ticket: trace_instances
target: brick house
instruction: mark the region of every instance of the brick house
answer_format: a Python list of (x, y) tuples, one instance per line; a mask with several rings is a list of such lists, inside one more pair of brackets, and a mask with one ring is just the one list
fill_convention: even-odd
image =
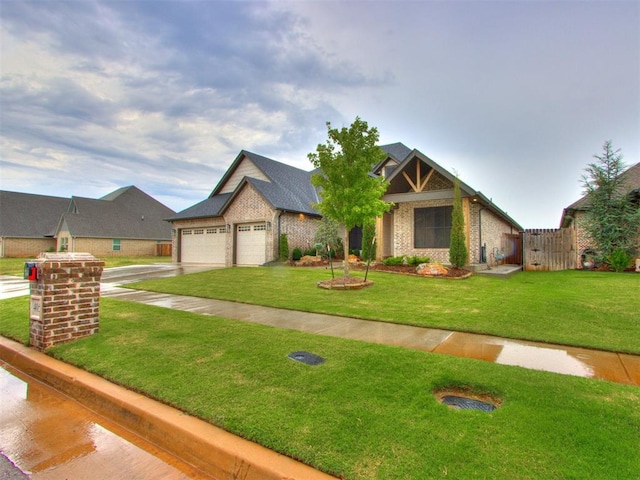
[[(297, 247), (304, 250), (312, 247), (320, 216), (314, 206), (320, 199), (310, 180), (312, 173), (242, 150), (207, 199), (178, 213), (169, 219), (173, 226), (173, 261), (178, 262), (193, 262), (226, 265), (260, 265), (278, 258), (280, 234), (287, 233), (290, 250)], [(419, 151), (410, 149), (401, 143), (380, 146), (388, 156), (372, 169), (372, 174), (383, 176), (391, 183), (383, 199), (394, 204), (393, 210), (377, 220), (377, 257), (408, 255), (428, 256), (435, 261), (447, 263), (453, 199), (453, 182), (455, 177)], [(462, 195), (470, 264), (496, 262), (518, 248), (521, 227), (484, 195), (461, 182)], [(350, 248), (360, 249), (360, 239), (356, 233), (350, 237)]]
[[(560, 228), (567, 229), (571, 229), (575, 231), (575, 246), (574, 250), (577, 256), (576, 264), (582, 266), (583, 255), (594, 247), (591, 243), (583, 226), (584, 220), (589, 207), (589, 202), (586, 195), (562, 210), (562, 217), (560, 223)], [(621, 174), (619, 178), (626, 193), (640, 205), (640, 162), (628, 168)], [(637, 251), (640, 252), (640, 234), (639, 232)]]
[(171, 242), (171, 226), (165, 219), (176, 213), (134, 186), (121, 188), (99, 199), (76, 197), (69, 198), (45, 196), (14, 192), (0, 191), (0, 257), (31, 257), (47, 251), (88, 252), (97, 257), (112, 256), (154, 256), (162, 252), (162, 246), (166, 244), (165, 253), (169, 254)]

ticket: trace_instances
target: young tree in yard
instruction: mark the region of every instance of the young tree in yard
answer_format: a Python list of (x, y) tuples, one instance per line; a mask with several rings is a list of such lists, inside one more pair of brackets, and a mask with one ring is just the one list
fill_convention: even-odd
[[(326, 248), (327, 245), (334, 251), (342, 247), (342, 242), (339, 233), (339, 224), (334, 220), (325, 216), (320, 221), (314, 238), (314, 242), (322, 245)], [(334, 256), (333, 252), (331, 255)], [(322, 252), (325, 253), (329, 252)]]
[(320, 189), (321, 201), (316, 205), (321, 214), (336, 221), (344, 228), (343, 247), (345, 252), (344, 271), (345, 278), (349, 276), (348, 251), (348, 240), (350, 231), (355, 227), (365, 223), (389, 210), (391, 205), (381, 199), (388, 185), (382, 178), (370, 175), (372, 168), (386, 156), (385, 152), (376, 145), (379, 135), (375, 127), (370, 128), (366, 122), (357, 117), (349, 128), (335, 129), (327, 121), (328, 138), (325, 144), (319, 144), (315, 152), (307, 155), (313, 166), (321, 172), (312, 176), (312, 183)]
[(632, 202), (628, 190), (622, 182), (620, 176), (625, 169), (619, 149), (614, 151), (610, 140), (603, 144), (603, 155), (593, 155), (598, 160), (590, 165), (584, 170), (588, 173), (582, 177), (588, 202), (588, 209), (582, 226), (593, 243), (594, 247), (605, 262), (610, 263), (612, 254), (616, 251), (622, 251), (629, 255), (635, 253), (638, 239), (638, 230), (640, 226), (640, 207)]
[(468, 255), (466, 244), (466, 239), (464, 229), (464, 216), (462, 208), (462, 203), (459, 178), (454, 179), (454, 199), (452, 215), (452, 225), (450, 239), (449, 260), (453, 267), (457, 268), (461, 268), (467, 263)]

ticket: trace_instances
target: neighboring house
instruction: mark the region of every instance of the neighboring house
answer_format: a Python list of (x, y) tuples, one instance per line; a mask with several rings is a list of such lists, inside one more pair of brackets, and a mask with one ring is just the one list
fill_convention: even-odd
[[(63, 198), (2, 191), (0, 195), (0, 231), (2, 235), (2, 256), (21, 257), (33, 256), (48, 250), (53, 251), (88, 252), (98, 257), (111, 256), (150, 256), (170, 253), (171, 237), (171, 226), (165, 219), (176, 213), (134, 186), (128, 186), (117, 190), (99, 199), (92, 199), (79, 197)], [(37, 220), (33, 225), (31, 219)]]
[(56, 240), (55, 235), (60, 216), (67, 208), (69, 204), (69, 198), (5, 191), (0, 191), (0, 257), (27, 257), (36, 255), (41, 252), (56, 250)]
[[(241, 151), (207, 199), (171, 217), (174, 237), (173, 260), (177, 262), (193, 262), (226, 265), (260, 265), (278, 258), (280, 234), (287, 234), (290, 249), (312, 249), (320, 215), (314, 206), (320, 199), (310, 180), (312, 173), (245, 151)], [(392, 210), (377, 220), (377, 258), (406, 255), (429, 256), (432, 260), (447, 263), (453, 199), (453, 182), (455, 177), (417, 150), (412, 150), (400, 143), (380, 147), (388, 154), (385, 160), (373, 168), (372, 174), (384, 177), (391, 183), (383, 199), (394, 203)], [(494, 263), (519, 249), (521, 227), (486, 197), (461, 182), (467, 241), (471, 263)], [(361, 239), (356, 233), (350, 237), (350, 248), (359, 249)]]
[[(589, 239), (583, 225), (589, 206), (588, 196), (586, 195), (564, 209), (560, 223), (560, 228), (571, 229), (575, 231), (575, 251), (577, 255), (577, 265), (582, 265), (583, 255), (594, 248)], [(633, 199), (640, 204), (640, 162), (621, 173), (619, 178), (623, 189)], [(640, 251), (640, 234), (639, 236), (638, 251)]]

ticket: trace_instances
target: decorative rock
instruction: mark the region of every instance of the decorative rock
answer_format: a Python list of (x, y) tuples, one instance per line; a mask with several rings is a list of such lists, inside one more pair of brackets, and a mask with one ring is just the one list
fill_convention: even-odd
[(311, 265), (321, 260), (321, 259), (315, 256), (303, 256), (297, 263), (296, 261), (296, 265)]
[(448, 271), (445, 267), (439, 264), (431, 263), (422, 263), (416, 267), (416, 272), (418, 275), (433, 276), (440, 276), (447, 275)]
[(356, 255), (350, 254), (348, 258), (348, 262), (352, 264), (357, 263), (359, 262), (359, 258)]

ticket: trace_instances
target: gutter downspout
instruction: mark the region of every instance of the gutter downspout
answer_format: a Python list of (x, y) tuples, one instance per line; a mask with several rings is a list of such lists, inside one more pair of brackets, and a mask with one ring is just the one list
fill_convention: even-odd
[[(486, 207), (481, 207), (479, 210), (479, 257), (480, 263), (486, 263), (486, 258), (487, 257), (483, 258), (482, 233), (482, 211), (486, 209)], [(486, 256), (486, 251), (485, 254)]]

